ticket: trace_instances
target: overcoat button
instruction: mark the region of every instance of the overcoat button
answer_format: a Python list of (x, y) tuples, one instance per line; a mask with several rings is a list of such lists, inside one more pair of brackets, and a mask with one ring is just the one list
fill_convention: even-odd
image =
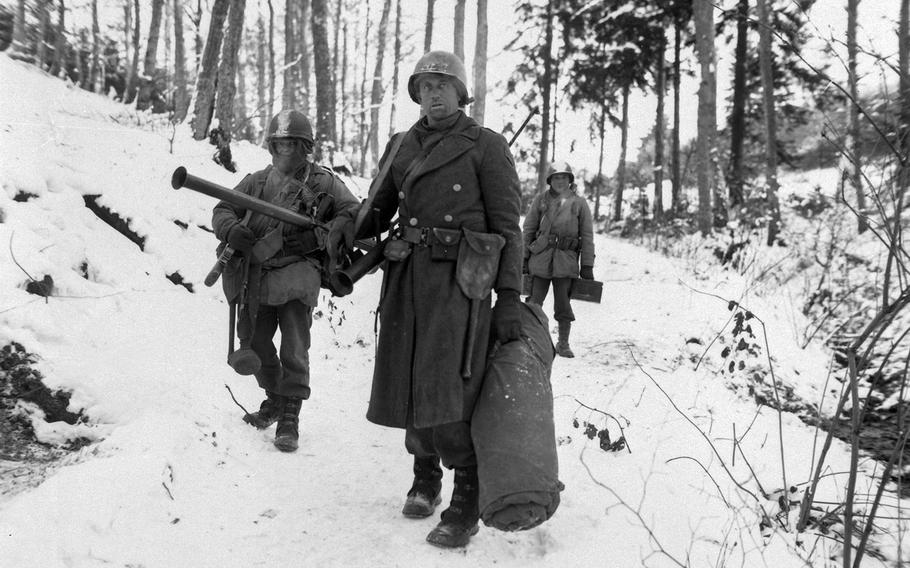
[(409, 220), (409, 224), (412, 226), (416, 226), (418, 222), (418, 219), (416, 218), (412, 218)]
[(450, 222), (454, 219), (453, 218), (451, 215), (445, 215), (444, 217), (444, 221), (449, 222)]
[(458, 190), (459, 192), (462, 188), (461, 184), (459, 184), (457, 183), (453, 185), (453, 190), (457, 192)]
[(405, 194), (403, 191), (398, 193), (398, 197), (401, 199), (403, 199), (405, 198)]

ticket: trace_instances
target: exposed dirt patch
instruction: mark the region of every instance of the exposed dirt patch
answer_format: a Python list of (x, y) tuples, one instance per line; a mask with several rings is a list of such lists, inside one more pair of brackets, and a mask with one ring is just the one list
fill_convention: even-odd
[(42, 374), (33, 368), (36, 358), (17, 343), (13, 342), (0, 348), (0, 497), (8, 497), (40, 484), (62, 459), (90, 442), (84, 439), (76, 440), (64, 448), (41, 443), (37, 440), (31, 424), (22, 409), (21, 402), (33, 403), (43, 410), (48, 422), (63, 421), (71, 425), (86, 419), (83, 414), (70, 412), (68, 407), (71, 394), (63, 391), (52, 391), (44, 385)]

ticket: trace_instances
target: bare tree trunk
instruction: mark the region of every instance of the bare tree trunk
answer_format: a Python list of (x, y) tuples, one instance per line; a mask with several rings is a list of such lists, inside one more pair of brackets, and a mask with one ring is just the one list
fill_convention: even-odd
[(296, 95), (298, 91), (298, 84), (299, 78), (298, 74), (299, 66), (297, 65), (299, 56), (297, 36), (298, 36), (297, 9), (298, 2), (294, 0), (285, 0), (284, 34), (285, 38), (282, 104), (283, 109), (291, 109), (297, 106)]
[(389, 135), (390, 138), (396, 131), (396, 119), (398, 87), (399, 79), (401, 55), (401, 18), (402, 14), (401, 5), (401, 0), (395, 0), (396, 14), (395, 18), (393, 66), (392, 89), (390, 114)]
[(671, 207), (674, 215), (682, 214), (681, 194), (680, 141), (680, 87), (681, 55), (681, 22), (677, 21), (674, 27), (674, 57), (673, 70), (674, 114), (672, 144), (672, 190)]
[(48, 58), (48, 52), (46, 40), (47, 35), (50, 28), (50, 17), (49, 10), (50, 0), (38, 0), (36, 9), (39, 22), (38, 29), (38, 37), (36, 41), (36, 63), (39, 68), (46, 69), (46, 61)]
[(359, 169), (361, 176), (367, 177), (366, 157), (368, 146), (368, 135), (367, 112), (366, 90), (368, 61), (370, 32), (371, 28), (370, 9), (370, 4), (366, 3), (366, 29), (364, 34), (363, 55), (363, 72), (361, 80), (359, 97), (360, 103), (360, 109), (359, 114), (360, 118), (359, 129), (360, 159)]
[(483, 125), (485, 116), (485, 101), (487, 89), (486, 82), (486, 76), (488, 41), (487, 0), (477, 0), (477, 21), (473, 73), (474, 101), (471, 107), (471, 115), (479, 124)]
[(197, 77), (194, 110), (194, 115), (192, 121), (194, 139), (201, 140), (206, 138), (214, 110), (214, 105), (218, 76), (218, 59), (224, 33), (224, 24), (230, 5), (229, 0), (214, 0), (207, 38), (204, 50), (199, 73)]
[(241, 41), (235, 76), (236, 86), (235, 102), (232, 106), (233, 110), (232, 121), (232, 139), (235, 137), (240, 139), (251, 140), (250, 125), (250, 121), (248, 120), (247, 101), (246, 75), (244, 68), (243, 61), (248, 60), (244, 53), (246, 51)]
[(310, 56), (310, 45), (308, 33), (310, 16), (310, 0), (298, 0), (299, 4), (298, 26), (297, 29), (299, 33), (298, 39), (300, 46), (299, 88), (300, 88), (299, 98), (301, 102), (301, 111), (308, 116), (311, 115), (310, 92), (311, 94), (310, 81), (311, 77)]
[(617, 168), (617, 186), (614, 195), (614, 207), (612, 221), (617, 222), (622, 219), (622, 203), (625, 181), (626, 159), (627, 155), (629, 120), (628, 112), (630, 89), (630, 85), (624, 84), (622, 92), (622, 110), (621, 133), (621, 142), (620, 155)]
[(175, 52), (174, 56), (175, 60), (174, 75), (175, 79), (174, 104), (174, 122), (182, 122), (185, 118), (188, 110), (189, 98), (188, 92), (184, 33), (182, 0), (174, 0), (173, 7)]
[(656, 77), (657, 105), (655, 128), (654, 182), (654, 190), (653, 217), (655, 222), (660, 222), (663, 217), (663, 186), (665, 111), (666, 71), (665, 53), (666, 43), (665, 38), (661, 37), (659, 41), (655, 73)]
[(133, 0), (133, 7), (134, 21), (132, 41), (132, 59), (129, 72), (125, 97), (125, 101), (128, 105), (135, 100), (137, 91), (138, 81), (139, 55), (139, 48), (141, 33), (140, 10), (139, 0)]
[(903, 174), (900, 178), (902, 193), (906, 191), (910, 175), (910, 138), (910, 0), (901, 0), (898, 30), (899, 59), (898, 63), (899, 69), (899, 84), (900, 90), (899, 101), (900, 107), (898, 115), (900, 118), (899, 129), (901, 145), (901, 154), (905, 162), (901, 169)]
[(849, 122), (848, 130), (849, 136), (848, 150), (851, 162), (850, 181), (856, 196), (856, 202), (858, 214), (858, 232), (863, 234), (868, 228), (868, 222), (866, 216), (866, 200), (862, 180), (861, 129), (860, 131), (857, 65), (857, 55), (858, 51), (856, 41), (858, 0), (847, 0), (847, 38), (848, 61), (848, 84), (850, 95), (848, 118)]
[(230, 0), (230, 6), (227, 27), (227, 33), (222, 44), (221, 59), (218, 70), (216, 106), (215, 116), (224, 135), (229, 142), (232, 138), (233, 122), (233, 110), (236, 87), (235, 79), (238, 65), (238, 54), (240, 47), (244, 22), (245, 0)]
[(435, 0), (427, 0), (427, 11), (425, 23), (425, 29), (424, 52), (429, 52), (432, 48), (432, 41), (434, 17), (434, 12)]
[(465, 62), (464, 45), (465, 8), (465, 0), (456, 0), (454, 12), (454, 54)]
[(548, 159), (550, 140), (550, 130), (553, 69), (552, 51), (553, 37), (553, 4), (548, 2), (546, 11), (545, 38), (541, 55), (544, 66), (544, 72), (539, 81), (543, 102), (540, 153), (538, 163), (537, 193), (542, 192), (546, 185), (546, 178), (548, 167)]
[[(66, 10), (64, 0), (59, 0), (58, 5), (58, 19), (56, 29), (56, 33), (53, 62), (50, 71), (50, 75), (61, 77), (65, 76), (66, 45), (65, 38), (65, 14)], [(129, 32), (129, 22), (128, 21), (125, 28), (127, 35)], [(129, 6), (128, 0), (125, 6)]]
[(203, 12), (202, 7), (202, 0), (197, 0), (196, 9), (193, 20), (195, 32), (194, 35), (194, 69), (196, 74), (198, 74), (200, 69), (204, 50), (204, 43), (201, 32), (201, 24)]
[(268, 100), (265, 114), (268, 121), (274, 114), (274, 104), (276, 99), (275, 90), (276, 75), (275, 60), (274, 37), (274, 8), (271, 0), (267, 0), (269, 12), (268, 41), (268, 64), (269, 86)]
[(335, 88), (332, 75), (331, 55), (329, 50), (328, 37), (328, 11), (325, 0), (312, 0), (311, 24), (312, 28), (316, 92), (316, 127), (317, 141), (315, 154), (317, 158), (321, 158), (327, 154), (332, 161), (334, 157), (336, 139), (335, 128)]
[[(349, 60), (348, 53), (348, 20), (345, 18), (342, 29), (341, 66), (340, 64), (341, 76), (339, 83), (340, 91), (340, 112), (341, 116), (339, 132), (339, 147), (342, 152), (346, 152), (346, 128), (348, 113), (348, 104), (349, 96), (347, 87), (348, 77), (348, 64)], [(345, 0), (338, 0), (342, 2)]]
[(92, 0), (91, 4), (92, 26), (92, 54), (90, 78), (91, 90), (95, 92), (102, 92), (104, 83), (103, 74), (103, 69), (100, 59), (101, 46), (100, 29), (98, 18), (98, 11), (97, 0)]
[(698, 164), (698, 192), (699, 196), (698, 225), (701, 234), (706, 235), (712, 231), (712, 201), (715, 189), (715, 175), (714, 160), (716, 140), (716, 82), (715, 69), (716, 63), (714, 37), (713, 3), (709, 0), (694, 0), (693, 9), (696, 39), (696, 51), (701, 73), (698, 95), (698, 107), (696, 152)]
[(768, 214), (769, 218), (768, 226), (767, 245), (773, 245), (777, 240), (781, 222), (778, 198), (776, 130), (776, 121), (774, 103), (774, 93), (772, 63), (770, 17), (766, 0), (757, 0), (757, 4), (759, 19), (759, 53), (762, 83), (763, 101), (763, 107), (765, 118), (766, 150), (766, 175)]
[(728, 168), (727, 181), (731, 211), (735, 212), (743, 204), (744, 198), (743, 150), (745, 135), (745, 107), (747, 98), (746, 87), (747, 60), (747, 42), (749, 7), (748, 0), (738, 0), (737, 9), (737, 40), (735, 49), (734, 70), (734, 78), (731, 113), (729, 120), (731, 149)]
[(260, 142), (264, 142), (264, 138), (270, 119), (270, 114), (266, 112), (268, 96), (267, 89), (267, 67), (269, 63), (267, 54), (268, 48), (266, 26), (260, 9), (257, 20), (257, 92), (259, 115), (259, 128), (261, 136)]
[(598, 160), (598, 171), (595, 185), (594, 186), (595, 193), (594, 198), (594, 208), (593, 217), (594, 221), (598, 221), (600, 214), (600, 200), (604, 177), (603, 174), (604, 149), (605, 145), (605, 135), (606, 115), (607, 109), (605, 100), (601, 100), (600, 116), (598, 122), (598, 130), (600, 141)]
[(157, 64), (157, 52), (161, 26), (162, 8), (164, 0), (152, 0), (152, 9), (150, 27), (144, 63), (143, 72), (146, 77), (150, 79), (154, 77)]
[(339, 45), (342, 34), (342, 30), (341, 19), (344, 0), (334, 0), (335, 4), (335, 12), (333, 16), (333, 38), (331, 75), (332, 79), (334, 107), (334, 118), (336, 124), (334, 141), (338, 149), (339, 130), (343, 127), (338, 122), (339, 113), (343, 108), (343, 96), (342, 94), (343, 86), (339, 84), (340, 45)]
[(10, 56), (21, 60), (27, 60), (27, 53), (25, 23), (25, 0), (17, 0), (14, 16), (12, 40), (9, 50)]
[(373, 166), (378, 164), (380, 155), (379, 140), (379, 126), (380, 108), (382, 101), (383, 89), (382, 82), (384, 57), (389, 16), (391, 5), (391, 0), (384, 0), (378, 31), (375, 66), (373, 75), (370, 106), (370, 145)]

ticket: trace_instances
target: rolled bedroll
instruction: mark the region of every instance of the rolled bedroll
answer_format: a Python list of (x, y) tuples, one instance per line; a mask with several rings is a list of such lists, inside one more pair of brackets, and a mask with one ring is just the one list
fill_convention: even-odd
[(550, 375), (554, 353), (546, 316), (537, 304), (522, 303), (522, 339), (493, 347), (488, 361), (483, 384), (472, 418), (472, 433), (478, 464), (480, 514), (484, 524), (505, 531), (528, 530), (549, 519), (558, 507), (563, 484), (559, 481)]

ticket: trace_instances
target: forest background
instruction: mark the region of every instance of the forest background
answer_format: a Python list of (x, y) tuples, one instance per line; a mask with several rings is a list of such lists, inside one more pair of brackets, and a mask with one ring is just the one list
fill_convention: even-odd
[[(123, 1), (7, 0), (0, 4), (0, 49), (78, 87), (121, 99), (136, 110), (123, 120), (170, 130), (171, 141), (184, 136), (213, 142), (215, 161), (233, 171), (232, 145), (261, 143), (267, 119), (281, 107), (296, 106), (315, 118), (321, 161), (364, 177), (372, 175), (388, 134), (413, 122), (417, 110), (402, 88), (414, 62), (427, 49), (450, 49), (465, 56), (476, 100), (467, 112), (510, 139), (529, 116), (527, 127), (513, 147), (527, 198), (540, 189), (549, 161), (558, 156), (577, 162), (582, 190), (591, 198), (599, 231), (610, 232), (661, 252), (695, 262), (703, 254), (752, 281), (751, 290), (795, 285), (793, 305), (810, 322), (801, 333), (806, 344), (822, 341), (844, 373), (842, 398), (833, 417), (815, 417), (825, 428), (882, 459), (881, 487), (900, 493), (907, 429), (903, 397), (910, 364), (910, 274), (904, 240), (910, 121), (908, 0), (677, 0), (662, 2), (604, 0), (405, 2), (190, 0)], [(824, 169), (837, 173), (810, 195), (794, 195), (778, 183), (778, 173)], [(840, 511), (845, 525), (854, 526), (850, 490)], [(776, 390), (760, 404), (784, 407)]]

